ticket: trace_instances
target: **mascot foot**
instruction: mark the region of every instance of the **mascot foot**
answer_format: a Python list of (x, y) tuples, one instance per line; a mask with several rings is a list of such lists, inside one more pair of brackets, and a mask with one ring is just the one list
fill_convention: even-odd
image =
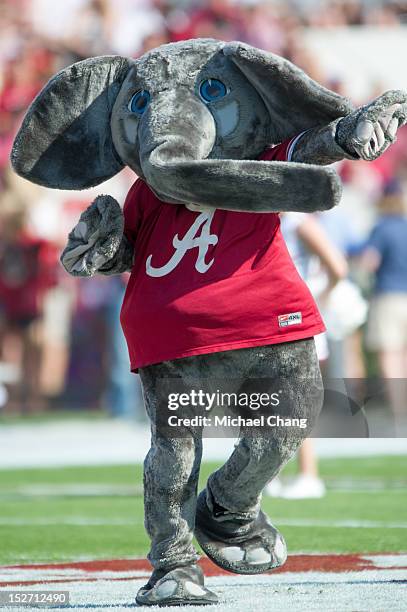
[(224, 570), (240, 574), (255, 574), (262, 573), (280, 566), (286, 561), (287, 555), (286, 545), (283, 537), (271, 523), (265, 513), (260, 511), (256, 519), (249, 522), (235, 521), (232, 516), (229, 520), (227, 511), (219, 512), (212, 512), (207, 504), (206, 489), (198, 496), (195, 532), (195, 536), (202, 549), (213, 562)]
[(164, 570), (155, 570), (147, 584), (142, 587), (138, 592), (136, 598), (136, 603), (141, 606), (170, 606), (193, 605), (206, 605), (219, 603), (216, 595), (204, 586), (204, 576), (200, 567), (195, 565), (189, 566), (179, 567), (167, 572)]

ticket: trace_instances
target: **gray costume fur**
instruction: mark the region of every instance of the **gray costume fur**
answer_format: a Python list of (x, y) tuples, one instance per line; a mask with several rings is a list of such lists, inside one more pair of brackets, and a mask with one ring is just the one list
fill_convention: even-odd
[[(341, 184), (334, 170), (323, 166), (344, 158), (374, 160), (394, 141), (398, 127), (407, 121), (407, 95), (400, 91), (388, 92), (366, 107), (354, 109), (348, 100), (322, 87), (285, 59), (238, 42), (226, 43), (205, 38), (161, 46), (136, 60), (115, 56), (91, 58), (62, 70), (44, 88), (29, 109), (14, 143), (11, 160), (16, 172), (34, 183), (58, 189), (84, 189), (107, 180), (127, 165), (143, 178), (160, 199), (198, 211), (213, 208), (245, 212), (293, 211), (310, 212), (329, 209), (340, 201)], [(155, 570), (149, 582), (139, 591), (137, 602), (147, 605), (215, 603), (217, 596), (206, 588), (192, 541), (194, 532), (203, 549), (221, 567), (239, 573), (256, 573), (279, 566), (287, 556), (283, 538), (260, 510), (261, 490), (293, 455), (314, 424), (322, 404), (322, 386), (313, 339), (297, 342), (201, 355), (147, 366), (140, 370), (146, 405), (152, 424), (152, 446), (145, 462), (145, 522), (151, 541), (150, 560)], [(160, 379), (203, 380), (228, 377), (241, 379), (287, 377), (292, 415), (308, 418), (307, 429), (290, 428), (262, 437), (242, 430), (239, 444), (225, 465), (210, 477), (205, 490), (197, 500), (197, 484), (202, 448), (202, 430), (192, 428), (182, 437), (163, 436), (156, 426), (156, 413), (160, 410), (157, 386)], [(120, 207), (110, 196), (99, 196), (83, 215), (71, 234), (60, 260), (71, 275), (115, 274), (132, 269), (133, 248), (123, 235), (123, 219)], [(265, 148), (300, 134), (290, 163), (256, 161)], [(212, 101), (204, 100), (199, 87), (208, 78), (223, 82), (226, 94)], [(143, 112), (135, 112), (131, 103), (136, 92), (149, 92)]]

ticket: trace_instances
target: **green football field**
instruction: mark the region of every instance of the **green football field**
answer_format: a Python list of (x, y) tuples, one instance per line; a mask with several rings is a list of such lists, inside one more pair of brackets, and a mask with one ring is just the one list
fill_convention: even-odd
[[(148, 542), (143, 525), (142, 466), (116, 466), (46, 469), (0, 470), (0, 565), (10, 564), (106, 558), (145, 557), (148, 551)], [(366, 553), (407, 551), (407, 456), (345, 459), (326, 459), (321, 461), (320, 469), (328, 487), (327, 496), (320, 500), (287, 501), (276, 499), (264, 498), (263, 507), (285, 536), (290, 552), (327, 552), (336, 553), (355, 552)], [(202, 465), (202, 484), (217, 464)], [(295, 468), (295, 463), (290, 463), (283, 476), (288, 478)]]

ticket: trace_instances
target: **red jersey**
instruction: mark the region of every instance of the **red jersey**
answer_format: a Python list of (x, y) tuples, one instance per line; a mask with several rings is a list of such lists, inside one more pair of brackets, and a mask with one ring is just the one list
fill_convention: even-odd
[[(287, 342), (311, 337), (325, 330), (319, 311), (306, 285), (297, 272), (281, 235), (279, 215), (275, 213), (250, 213), (219, 210), (192, 212), (183, 205), (166, 203), (158, 199), (143, 180), (138, 179), (130, 190), (124, 206), (125, 234), (135, 247), (135, 259), (121, 311), (121, 320), (128, 346), (132, 370), (152, 364), (194, 355)], [(292, 140), (265, 151), (260, 160), (286, 161)]]

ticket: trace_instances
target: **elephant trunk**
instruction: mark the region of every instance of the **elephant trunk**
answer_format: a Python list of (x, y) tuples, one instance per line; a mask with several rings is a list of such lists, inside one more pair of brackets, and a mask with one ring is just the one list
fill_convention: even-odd
[(196, 95), (183, 87), (176, 90), (163, 92), (152, 102), (140, 127), (140, 141), (143, 145), (140, 155), (141, 168), (146, 181), (160, 199), (167, 202), (187, 205), (196, 208), (217, 208), (234, 211), (253, 212), (276, 212), (289, 211), (310, 212), (329, 209), (340, 201), (341, 191), (340, 181), (334, 170), (317, 166), (287, 162), (274, 162), (251, 160), (208, 159), (216, 139), (216, 127), (214, 119), (208, 108)]
[(143, 173), (148, 183), (161, 199), (172, 202), (180, 202), (175, 176), (172, 171), (173, 164), (179, 163), (183, 161), (202, 160), (208, 157), (214, 145), (216, 136), (216, 126), (212, 115), (204, 104), (186, 88), (181, 87), (177, 90), (165, 91), (152, 101), (145, 118), (140, 127), (140, 140), (143, 144), (140, 154), (140, 162)]

